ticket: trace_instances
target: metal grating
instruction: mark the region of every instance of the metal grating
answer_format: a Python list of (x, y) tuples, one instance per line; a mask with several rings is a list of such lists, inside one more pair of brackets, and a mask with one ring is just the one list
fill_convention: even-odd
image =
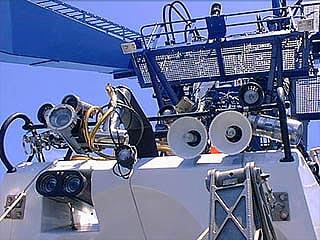
[(226, 75), (232, 75), (250, 73), (261, 72), (265, 72), (270, 71), (271, 66), (272, 44), (270, 43), (263, 43), (261, 44), (244, 44), (239, 46), (224, 48), (222, 49), (222, 53), (224, 57), (225, 69)]
[(297, 79), (296, 82), (295, 86), (296, 104), (296, 114), (316, 114), (319, 116), (316, 118), (320, 119), (320, 76), (316, 77), (312, 77), (307, 79)]
[(105, 33), (113, 36), (125, 41), (132, 41), (142, 36), (139, 33), (101, 17), (93, 14), (89, 12), (79, 9), (62, 1), (58, 0), (27, 0), (30, 2), (38, 6), (56, 13), (80, 22)]
[[(307, 19), (313, 19), (314, 29), (316, 32), (320, 31), (320, 5), (308, 5), (304, 7), (304, 13)], [(320, 3), (317, 1), (306, 1), (305, 4), (308, 4), (309, 2)]]
[(298, 38), (300, 39), (286, 39), (282, 42), (283, 66), (283, 70), (291, 70), (300, 69), (302, 66), (302, 58), (303, 58), (301, 49), (302, 47), (302, 38)]
[[(258, 73), (267, 76), (271, 70), (272, 53), (273, 43), (272, 38), (266, 39), (260, 38), (260, 42), (247, 40), (244, 42), (239, 41), (233, 42), (222, 42), (221, 51), (223, 65), (220, 70), (216, 45), (204, 44), (192, 47), (190, 46), (151, 50), (151, 58), (155, 59), (161, 70), (168, 82), (175, 83), (189, 83), (218, 80), (222, 80), (224, 76), (229, 79), (234, 79), (240, 77), (244, 77), (248, 74), (254, 75)], [(303, 64), (302, 37), (298, 36), (284, 38), (282, 42), (283, 70), (286, 72), (299, 70), (303, 68)], [(133, 57), (139, 81), (142, 87), (152, 87), (151, 83), (150, 74), (144, 56), (140, 53), (135, 53)], [(220, 73), (221, 69), (224, 69), (223, 75)]]
[(217, 62), (216, 51), (213, 49), (207, 49), (205, 50), (194, 51), (178, 52), (173, 54), (156, 56), (156, 60), (159, 65), (161, 70), (169, 81), (182, 81), (186, 79), (191, 79), (208, 78), (216, 76), (219, 76), (219, 71)]

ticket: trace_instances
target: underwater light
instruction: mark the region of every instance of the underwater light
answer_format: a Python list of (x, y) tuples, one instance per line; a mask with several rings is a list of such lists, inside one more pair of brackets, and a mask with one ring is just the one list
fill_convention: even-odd
[(77, 116), (74, 110), (71, 106), (65, 104), (61, 104), (51, 109), (46, 117), (46, 120), (48, 127), (54, 130), (63, 130), (67, 128), (73, 128), (75, 125), (77, 121)]

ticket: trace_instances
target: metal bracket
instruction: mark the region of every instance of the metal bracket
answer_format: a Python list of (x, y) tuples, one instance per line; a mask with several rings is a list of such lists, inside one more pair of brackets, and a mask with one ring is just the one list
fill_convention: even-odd
[(289, 201), (289, 197), (287, 192), (273, 192), (273, 194), (275, 201), (272, 208), (271, 207), (271, 212), (272, 220), (275, 221), (290, 221), (290, 214)]
[[(6, 215), (5, 219), (7, 219), (22, 220), (24, 217), (25, 208), (26, 202), (26, 196), (23, 196), (21, 199), (11, 211)], [(8, 195), (6, 199), (5, 209), (11, 206), (18, 196), (19, 195)]]

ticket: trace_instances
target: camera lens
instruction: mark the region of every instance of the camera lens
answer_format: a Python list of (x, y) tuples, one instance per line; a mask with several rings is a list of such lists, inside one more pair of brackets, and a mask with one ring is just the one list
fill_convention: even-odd
[(70, 175), (65, 178), (63, 186), (63, 191), (69, 195), (76, 195), (80, 193), (82, 191), (84, 183), (82, 178), (80, 176), (74, 175)]
[(39, 193), (42, 194), (49, 194), (55, 191), (58, 182), (55, 176), (53, 175), (45, 175), (40, 181), (39, 189)]

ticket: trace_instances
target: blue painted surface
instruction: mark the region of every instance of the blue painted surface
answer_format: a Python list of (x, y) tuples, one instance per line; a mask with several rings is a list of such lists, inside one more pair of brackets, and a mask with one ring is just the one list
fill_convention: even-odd
[[(1, 17), (0, 26), (0, 50), (11, 54), (30, 57), (42, 58), (32, 63), (40, 62), (45, 59), (75, 63), (79, 63), (107, 67), (104, 72), (111, 72), (115, 69), (127, 69), (129, 66), (129, 60), (128, 56), (122, 54), (120, 45), (122, 41), (114, 37), (76, 21), (42, 8), (24, 0), (16, 0), (14, 1), (1, 1), (0, 8)], [(19, 57), (13, 60), (20, 64)]]
[(12, 51), (12, 41), (9, 40), (12, 38), (11, 18), (10, 2), (8, 1), (0, 1), (0, 27), (1, 31), (0, 38), (0, 49), (4, 51)]

